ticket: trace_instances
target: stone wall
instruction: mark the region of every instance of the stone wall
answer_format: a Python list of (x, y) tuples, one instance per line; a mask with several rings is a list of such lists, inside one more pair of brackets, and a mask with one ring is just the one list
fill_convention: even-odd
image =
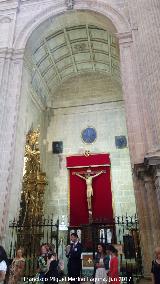
[[(58, 216), (67, 215), (68, 205), (68, 175), (66, 167), (66, 156), (79, 153), (83, 154), (86, 149), (92, 152), (99, 153), (103, 152), (110, 153), (111, 161), (112, 184), (113, 202), (114, 211), (115, 215), (127, 214), (135, 214), (135, 201), (132, 181), (130, 160), (128, 147), (123, 149), (116, 149), (115, 142), (115, 136), (124, 135), (127, 137), (127, 133), (125, 117), (124, 104), (122, 98), (120, 86), (116, 90), (116, 81), (113, 86), (111, 79), (108, 85), (108, 77), (103, 75), (90, 75), (77, 78), (68, 81), (54, 94), (53, 103), (53, 114), (48, 128), (47, 135), (48, 150), (47, 157), (47, 172), (49, 183), (47, 198), (48, 198), (47, 205), (48, 209), (47, 211), (54, 214), (55, 220)], [(87, 145), (82, 142), (81, 135), (81, 131), (89, 125), (95, 127), (97, 131), (97, 139), (93, 145)], [(57, 155), (52, 153), (52, 141), (63, 141), (64, 149), (63, 154)]]
[(49, 107), (50, 105), (53, 109), (65, 107), (80, 106), (78, 105), (84, 106), (88, 104), (92, 105), (97, 103), (99, 104), (107, 102), (121, 101), (123, 100), (122, 89), (120, 80), (118, 81), (110, 74), (101, 73), (97, 73), (93, 72), (94, 73), (85, 73), (80, 76), (76, 76), (67, 80), (67, 82), (62, 84), (54, 93), (51, 97), (48, 103)]
[(22, 84), (19, 112), (18, 119), (16, 141), (15, 154), (13, 169), (13, 173), (11, 190), (10, 199), (10, 207), (8, 219), (11, 220), (16, 217), (18, 217), (18, 210), (20, 205), (20, 201), (22, 182), (23, 173), (24, 157), (24, 152), (26, 135), (31, 128), (35, 129), (40, 128), (41, 135), (41, 139), (40, 144), (42, 155), (42, 162), (44, 159), (44, 168), (45, 166), (45, 156), (44, 154), (45, 150), (45, 146), (43, 140), (45, 137), (44, 128), (45, 130), (45, 115), (44, 108), (38, 99), (37, 95), (33, 91), (30, 85), (30, 74), (28, 68), (24, 65)]

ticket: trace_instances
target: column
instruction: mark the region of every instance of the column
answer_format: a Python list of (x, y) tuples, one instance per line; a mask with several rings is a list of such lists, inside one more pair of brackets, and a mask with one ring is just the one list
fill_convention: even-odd
[(135, 194), (137, 210), (139, 223), (140, 239), (141, 248), (142, 254), (142, 259), (144, 270), (144, 274), (146, 277), (150, 275), (151, 263), (153, 256), (153, 245), (152, 247), (153, 241), (151, 231), (151, 222), (150, 218), (148, 205), (146, 201), (147, 197), (146, 196), (147, 194), (144, 182), (145, 170), (143, 166), (144, 165), (135, 165), (134, 171), (134, 175), (133, 177)]
[(138, 105), (138, 100), (137, 93), (135, 85), (135, 77), (133, 67), (134, 64), (132, 55), (132, 37), (130, 33), (126, 33), (122, 34), (118, 34), (120, 50), (121, 73), (122, 80), (123, 94), (125, 105), (126, 115), (126, 119), (128, 132), (129, 146), (132, 164), (138, 164), (143, 162), (145, 149), (144, 148), (143, 137), (142, 135), (143, 131), (141, 131), (143, 127), (139, 112)]
[(153, 251), (154, 254), (154, 249), (159, 245), (160, 235), (160, 219), (158, 207), (156, 195), (156, 191), (153, 178), (152, 176), (145, 176), (144, 179), (145, 186), (147, 194), (147, 198), (146, 203), (148, 207), (149, 211), (149, 216), (151, 221), (151, 225), (150, 236), (152, 236), (153, 243), (152, 247)]
[(1, 49), (1, 62), (3, 62), (1, 75), (2, 75), (1, 79), (0, 94), (1, 101), (0, 138), (0, 153), (1, 157), (0, 162), (0, 189), (1, 187), (0, 196), (0, 230), (1, 242), (5, 237), (5, 230), (8, 225), (7, 219), (9, 207), (9, 202), (11, 186), (13, 171), (14, 155), (15, 151), (16, 133), (18, 131), (17, 127), (17, 123), (19, 108), (20, 99), (21, 83), (22, 78), (23, 58), (23, 51), (6, 50), (4, 53)]
[(158, 207), (159, 213), (160, 215), (160, 168), (158, 167), (157, 167), (155, 176), (155, 180), (156, 194)]
[(147, 147), (146, 152), (152, 151), (155, 147), (159, 147), (160, 132), (159, 113), (160, 103), (159, 96), (160, 82), (159, 78), (160, 66), (160, 60), (157, 60), (158, 56), (158, 46), (160, 46), (160, 31), (159, 27), (160, 17), (160, 0), (134, 0), (127, 0), (130, 17), (130, 22), (132, 27), (137, 27), (133, 30), (134, 46), (134, 66), (136, 71), (136, 75), (137, 91), (139, 98), (139, 105), (141, 110), (142, 118), (144, 122), (146, 139), (145, 142)]

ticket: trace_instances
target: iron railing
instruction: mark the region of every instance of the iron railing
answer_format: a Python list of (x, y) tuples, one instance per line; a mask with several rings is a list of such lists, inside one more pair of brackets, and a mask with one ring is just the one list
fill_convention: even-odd
[(75, 232), (81, 235), (81, 240), (83, 247), (84, 252), (93, 252), (93, 259), (95, 258), (95, 254), (97, 249), (97, 243), (111, 244), (115, 245), (118, 250), (119, 254), (119, 260), (120, 276), (126, 276), (130, 279), (130, 277), (140, 279), (143, 275), (143, 270), (141, 252), (139, 234), (139, 226), (138, 219), (136, 214), (133, 216), (128, 216), (127, 214), (124, 216), (117, 216), (111, 221), (104, 219), (97, 219), (89, 225), (83, 225), (76, 227), (70, 226), (68, 234), (68, 241), (71, 232)]
[(22, 247), (24, 248), (24, 252), (26, 261), (26, 266), (24, 276), (31, 276), (35, 275), (37, 267), (37, 256), (40, 255), (40, 246), (43, 242), (44, 243), (50, 244), (55, 246), (55, 251), (58, 257), (58, 249), (59, 227), (59, 221), (58, 219), (56, 223), (54, 223), (52, 218), (48, 217), (49, 218), (43, 218), (41, 222), (33, 222), (27, 225), (23, 225), (19, 222), (16, 222), (14, 219), (9, 225), (9, 256), (11, 260), (15, 257), (16, 251), (17, 248)]

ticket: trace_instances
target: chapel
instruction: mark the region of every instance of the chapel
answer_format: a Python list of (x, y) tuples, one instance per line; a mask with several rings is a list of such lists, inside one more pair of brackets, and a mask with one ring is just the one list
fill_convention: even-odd
[[(114, 244), (118, 251), (122, 276), (131, 273), (137, 279), (141, 277), (150, 277), (151, 264), (155, 248), (160, 246), (160, 109), (160, 82), (159, 78), (160, 66), (159, 52), (160, 48), (160, 0), (154, 0), (3, 0), (0, 3), (0, 206), (0, 242), (5, 248), (10, 258), (14, 256), (17, 245), (25, 247), (28, 258), (34, 260), (41, 243), (52, 243), (66, 268), (65, 248), (72, 233), (76, 233), (83, 245), (82, 268), (84, 275), (91, 275), (97, 243)], [(28, 263), (27, 270), (32, 274), (35, 268), (33, 260), (32, 269)]]

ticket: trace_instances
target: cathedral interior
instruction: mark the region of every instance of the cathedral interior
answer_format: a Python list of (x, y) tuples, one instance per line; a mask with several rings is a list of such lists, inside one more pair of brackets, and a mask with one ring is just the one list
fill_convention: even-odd
[(65, 272), (67, 268), (67, 260), (65, 256), (65, 249), (71, 233), (76, 232), (84, 247), (83, 273), (90, 276), (93, 268), (90, 264), (90, 256), (95, 253), (97, 242), (113, 244), (118, 248), (121, 273), (131, 270), (137, 280), (142, 277), (150, 277), (150, 268), (155, 248), (159, 245), (160, 229), (160, 182), (159, 167), (160, 163), (159, 146), (160, 131), (159, 118), (159, 87), (158, 72), (160, 68), (158, 54), (160, 43), (158, 36), (159, 11), (160, 7), (157, 0), (146, 0), (148, 6), (144, 9), (145, 3), (132, 3), (137, 1), (110, 0), (88, 1), (49, 1), (17, 0), (0, 2), (0, 32), (2, 36), (0, 43), (0, 103), (1, 107), (0, 120), (0, 150), (1, 154), (0, 169), (1, 190), (0, 195), (0, 241), (5, 247), (11, 259), (14, 255), (17, 245), (25, 247), (28, 258), (32, 260), (32, 265), (27, 264), (26, 273), (33, 274), (35, 270), (35, 262), (34, 258), (42, 242), (54, 244), (59, 258), (64, 260)]

